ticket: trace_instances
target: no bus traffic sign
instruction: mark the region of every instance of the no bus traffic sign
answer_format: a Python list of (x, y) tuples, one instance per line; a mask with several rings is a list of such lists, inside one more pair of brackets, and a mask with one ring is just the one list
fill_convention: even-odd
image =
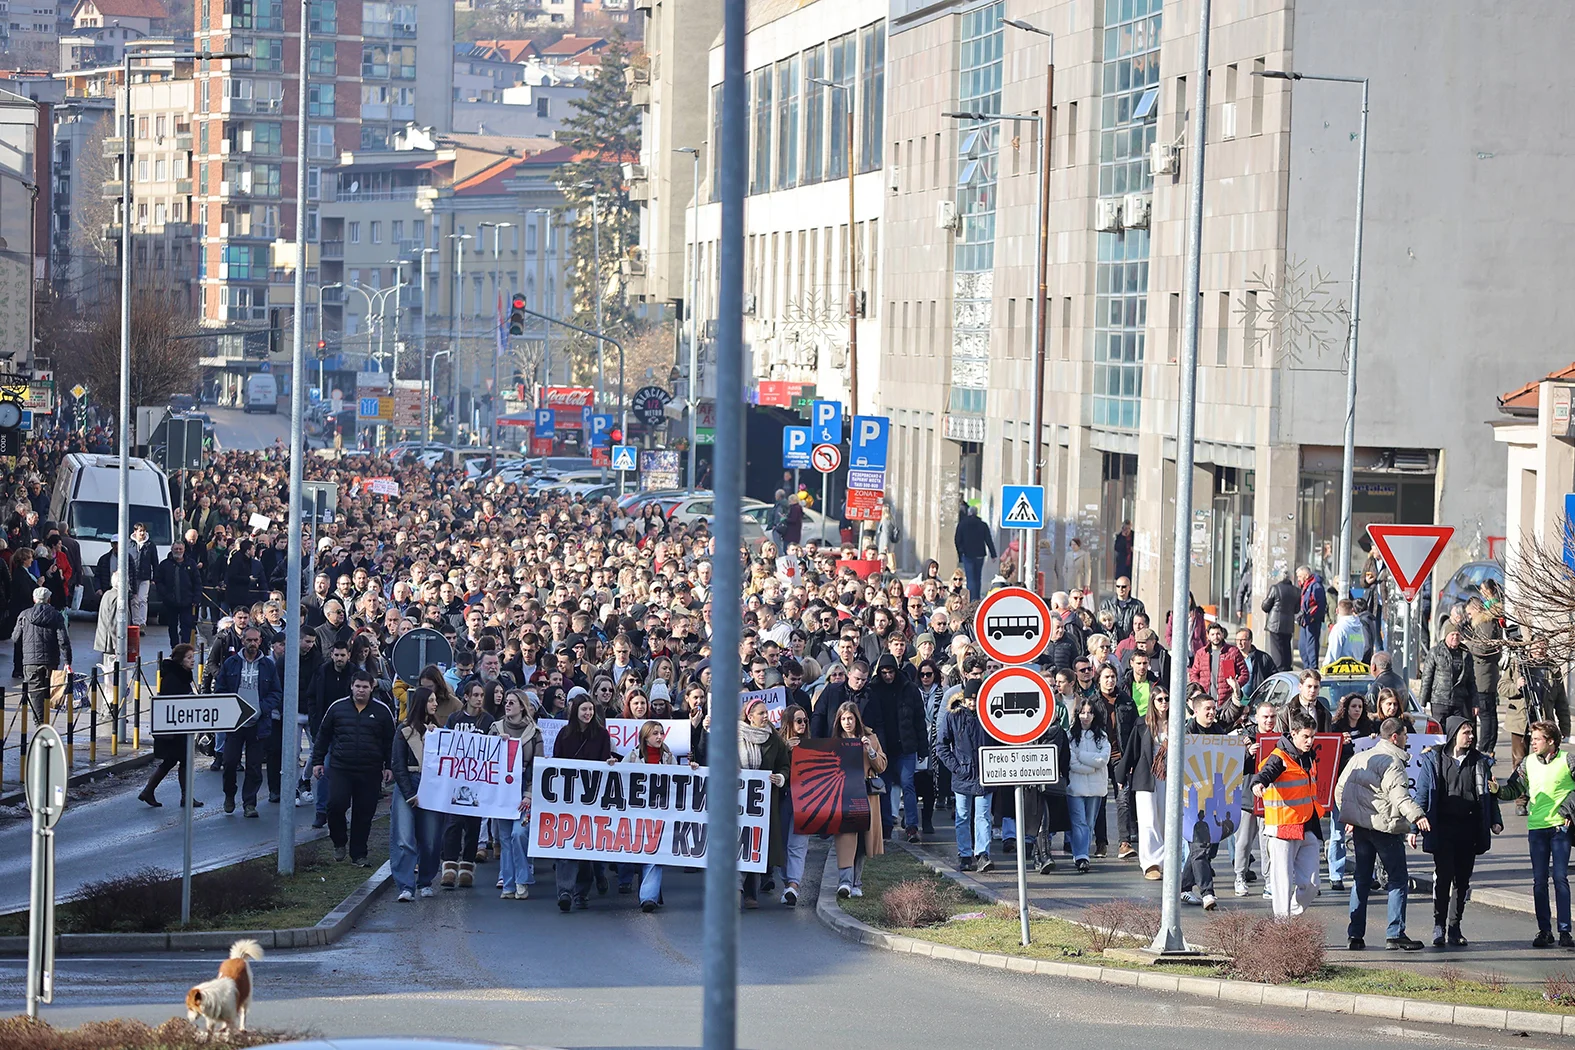
[(1047, 633), (1051, 612), (1043, 599), (1030, 590), (1020, 587), (1007, 587), (990, 593), (979, 604), (974, 617), (974, 631), (977, 642), (991, 659), (1007, 664), (1028, 663), (1037, 658), (1044, 650), (1048, 642)]

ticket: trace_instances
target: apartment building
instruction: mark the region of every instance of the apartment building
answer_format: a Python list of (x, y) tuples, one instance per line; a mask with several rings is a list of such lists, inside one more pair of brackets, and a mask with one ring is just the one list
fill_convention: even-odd
[[(272, 257), (272, 241), (294, 237), (300, 7), (277, 0), (198, 0), (195, 18), (198, 49), (247, 53), (250, 58), (196, 64), (196, 198), (201, 239), (201, 318), (204, 324), (285, 327), (293, 294), (293, 273)], [(446, 131), (450, 122), (453, 74), (453, 6), (433, 0), (358, 3), (315, 0), (308, 7), (307, 100), (307, 237), (316, 240), (324, 171), (344, 152), (388, 150), (396, 133), (414, 121)], [(315, 303), (305, 319), (309, 330), (317, 324)]]
[[(1553, 98), (1528, 96), (1496, 72), (1553, 62), (1575, 33), (1575, 21), (1498, 8), (1439, 18), (1436, 6), (1404, 0), (1372, 9), (1275, 0), (1214, 6), (1204, 202), (1197, 460), (1189, 550), (1194, 593), (1236, 620), (1241, 577), (1260, 600), (1270, 575), (1304, 563), (1337, 578), (1341, 461), (1360, 87), (1266, 79), (1254, 74), (1278, 70), (1374, 77), (1367, 185), (1353, 523), (1440, 521), (1458, 528), (1444, 570), (1503, 534), (1504, 477), (1470, 423), (1493, 415), (1496, 386), (1479, 382), (1484, 358), (1520, 377), (1563, 363), (1546, 315), (1521, 304), (1558, 296), (1553, 277), (1570, 265), (1568, 241), (1539, 235), (1543, 220), (1522, 206), (1553, 175), (1559, 150), (1503, 165), (1499, 149), (1556, 117)], [(952, 3), (896, 2), (891, 22), (892, 103), (887, 132), (896, 191), (885, 204), (886, 361), (879, 396), (894, 425), (890, 485), (909, 558), (950, 556), (950, 536), (962, 501), (996, 518), (1001, 483), (1025, 481), (1032, 449), (1042, 462), (1053, 518), (1039, 566), (1052, 585), (1070, 535), (1093, 551), (1099, 585), (1108, 586), (1114, 564), (1111, 539), (1125, 518), (1135, 523), (1133, 559), (1139, 594), (1154, 608), (1169, 604), (1185, 251), (1198, 3), (1154, 0)], [(1051, 179), (1048, 356), (1044, 430), (1029, 433), (1038, 138), (1031, 123), (956, 121), (945, 114), (962, 110), (1048, 115)], [(1047, 39), (1002, 25), (1007, 16), (1055, 33), (1055, 93), (1045, 114)], [(1460, 260), (1494, 260), (1488, 282)]]
[[(130, 92), (132, 151), (130, 237), (136, 286), (142, 290), (155, 289), (171, 296), (183, 310), (195, 310), (197, 299), (198, 246), (192, 173), (194, 153), (193, 119), (196, 84), (189, 74), (189, 61), (177, 64), (175, 77), (155, 70), (134, 70)], [(124, 139), (128, 126), (125, 108), (126, 92), (116, 93), (115, 137), (105, 140), (104, 150), (112, 162), (112, 178), (102, 187), (105, 195), (118, 201), (114, 220), (118, 226), (124, 215), (118, 204), (122, 192)]]

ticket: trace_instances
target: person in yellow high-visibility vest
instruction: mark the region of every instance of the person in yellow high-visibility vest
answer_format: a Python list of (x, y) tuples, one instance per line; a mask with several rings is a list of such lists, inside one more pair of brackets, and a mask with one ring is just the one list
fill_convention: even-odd
[(1251, 791), (1264, 802), (1264, 832), (1270, 853), (1268, 880), (1276, 918), (1300, 915), (1310, 904), (1316, 891), (1322, 844), (1322, 812), (1316, 798), (1314, 739), (1317, 725), (1302, 712), (1291, 711), (1286, 733), (1252, 778)]
[[(1529, 726), (1530, 752), (1496, 791), (1500, 800), (1526, 799), (1528, 804), (1528, 838), (1532, 875), (1532, 888), (1538, 932), (1531, 946), (1544, 949), (1554, 945), (1553, 924), (1556, 915), (1559, 947), (1575, 947), (1571, 929), (1571, 907), (1568, 874), (1572, 825), (1575, 821), (1575, 754), (1561, 751), (1562, 732), (1554, 721), (1537, 721)], [(1549, 893), (1550, 880), (1554, 899), (1550, 908)]]

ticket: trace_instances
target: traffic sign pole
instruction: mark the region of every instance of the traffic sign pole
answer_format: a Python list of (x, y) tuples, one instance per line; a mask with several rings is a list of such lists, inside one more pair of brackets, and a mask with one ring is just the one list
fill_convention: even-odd
[(1026, 947), (1030, 944), (1030, 935), (1027, 897), (1025, 832), (1024, 821), (1024, 786), (1018, 785), (1014, 790), (1015, 817), (1018, 836), (1018, 847), (1016, 851), (1017, 874), (1021, 944)]
[[(195, 733), (187, 733), (185, 743), (185, 754), (182, 814), (183, 834), (183, 861), (180, 923), (183, 927), (189, 925), (191, 908), (191, 882), (193, 862), (193, 843), (194, 775), (196, 762)], [(289, 809), (293, 820), (293, 804)], [(290, 839), (293, 848), (293, 834)], [(281, 802), (281, 810), (286, 807)]]

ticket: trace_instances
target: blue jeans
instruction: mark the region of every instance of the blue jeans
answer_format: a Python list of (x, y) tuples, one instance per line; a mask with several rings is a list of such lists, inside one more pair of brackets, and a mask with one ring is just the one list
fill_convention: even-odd
[(1551, 919), (1548, 895), (1548, 882), (1551, 875), (1557, 911), (1558, 933), (1571, 931), (1571, 914), (1568, 869), (1571, 847), (1569, 830), (1565, 827), (1528, 829), (1528, 842), (1533, 874), (1533, 894), (1539, 932), (1551, 932)]
[[(955, 793), (955, 830), (958, 853), (961, 858), (989, 856), (992, 827), (991, 814), (991, 798), (988, 794), (978, 795)], [(972, 829), (970, 833), (970, 812)]]
[(981, 584), (982, 571), (985, 560), (982, 556), (977, 558), (964, 556), (960, 558), (970, 599), (976, 602), (982, 597)]
[(1074, 860), (1085, 860), (1089, 858), (1095, 819), (1104, 800), (1104, 796), (1082, 796), (1070, 795), (1068, 799), (1071, 823), (1070, 838)]
[[(919, 825), (919, 815), (918, 802), (915, 786), (915, 777), (918, 758), (917, 752), (896, 756), (896, 773), (901, 786), (903, 805), (903, 826), (907, 829), (917, 829)], [(891, 797), (889, 791), (886, 797)]]
[(658, 902), (661, 895), (664, 869), (662, 865), (652, 864), (637, 865), (641, 871), (641, 879), (639, 889), (639, 894), (642, 905), (648, 902), (654, 903)]
[(504, 826), (499, 829), (502, 833), (499, 858), (503, 889), (512, 891), (516, 886), (534, 884), (533, 866), (527, 855), (529, 828), (528, 821), (518, 819), (506, 822), (494, 819), (495, 824)]
[[(432, 884), (440, 869), (440, 853), (444, 814), (434, 811), (410, 806), (397, 788), (392, 792), (390, 864), (396, 884), (400, 890), (415, 890)], [(413, 777), (419, 784), (419, 773)]]
[[(1375, 867), (1375, 861), (1381, 859), (1385, 867), (1387, 898), (1387, 940), (1404, 936), (1407, 895), (1407, 873), (1405, 848), (1402, 836), (1370, 830), (1356, 825), (1352, 837), (1355, 866), (1354, 882), (1351, 889), (1348, 938), (1361, 938), (1365, 936), (1368, 900)], [(1566, 891), (1565, 902), (1566, 923), (1568, 912)]]
[(1338, 806), (1331, 806), (1330, 814), (1331, 820), (1331, 831), (1326, 848), (1330, 881), (1341, 881), (1347, 877), (1348, 865), (1348, 847)]

